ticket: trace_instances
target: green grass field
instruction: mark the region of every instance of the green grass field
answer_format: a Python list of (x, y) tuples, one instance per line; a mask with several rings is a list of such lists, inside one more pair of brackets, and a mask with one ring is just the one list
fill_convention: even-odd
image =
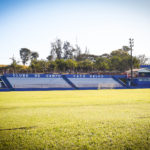
[(86, 149), (95, 150), (135, 150), (150, 150), (150, 89), (135, 89), (131, 90), (98, 90), (76, 91), (56, 91), (24, 92), (0, 92), (0, 150), (18, 150), (16, 149), (25, 150), (44, 150), (48, 149), (51, 150), (55, 149), (60, 150), (70, 149), (88, 150)]

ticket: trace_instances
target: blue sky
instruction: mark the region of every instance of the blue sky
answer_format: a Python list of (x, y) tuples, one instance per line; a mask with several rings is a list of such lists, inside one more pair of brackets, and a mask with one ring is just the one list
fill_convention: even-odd
[(40, 58), (46, 59), (50, 52), (50, 43), (56, 40), (56, 38), (60, 38), (63, 41), (68, 41), (74, 45), (77, 43), (82, 49), (83, 52), (87, 46), (88, 50), (89, 48), (90, 53), (99, 55), (105, 53), (109, 53), (113, 50), (119, 49), (124, 45), (128, 45), (130, 36), (135, 39), (134, 55), (138, 55), (143, 54), (150, 58), (150, 0), (0, 0), (0, 64), (8, 64), (12, 61), (8, 58), (10, 58), (14, 55), (17, 60), (20, 60), (19, 53), (20, 48), (28, 48), (33, 51), (37, 51), (40, 55)]

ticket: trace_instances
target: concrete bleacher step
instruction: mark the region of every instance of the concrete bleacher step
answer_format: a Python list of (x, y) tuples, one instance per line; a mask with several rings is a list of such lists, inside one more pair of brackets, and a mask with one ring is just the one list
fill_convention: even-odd
[(2, 75), (2, 79), (7, 86), (8, 89), (17, 90), (71, 90), (75, 89), (79, 90), (84, 89), (97, 89), (102, 88), (111, 89), (128, 88), (120, 81), (119, 80), (119, 76), (116, 76), (116, 78), (110, 75), (89, 75), (71, 74), (67, 75), (55, 74), (7, 74), (3, 76)]
[(62, 78), (30, 78), (32, 77), (26, 78), (13, 78), (9, 77), (7, 78), (10, 83), (11, 84), (13, 88), (72, 88), (72, 86), (71, 86)]

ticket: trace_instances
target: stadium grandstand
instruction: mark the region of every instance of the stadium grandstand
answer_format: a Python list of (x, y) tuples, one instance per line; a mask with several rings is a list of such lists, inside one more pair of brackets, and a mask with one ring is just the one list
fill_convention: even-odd
[[(27, 90), (64, 90), (83, 89), (87, 89), (110, 88), (125, 88), (125, 87), (121, 81), (119, 81), (118, 77), (116, 77), (109, 75), (69, 75), (51, 74), (6, 74), (0, 77), (1, 83), (1, 89), (6, 90), (14, 90), (18, 91)], [(124, 78), (125, 76), (123, 75), (122, 77)]]
[(70, 90), (77, 89), (75, 90), (93, 89), (116, 89), (137, 88), (150, 88), (150, 69), (146, 68), (141, 68), (143, 69), (139, 69), (136, 73), (136, 77), (134, 77), (133, 82), (133, 86), (129, 85), (130, 77), (131, 76), (123, 75), (99, 75), (79, 74), (69, 74), (65, 75), (57, 74), (7, 74), (0, 76), (0, 91), (20, 91), (41, 90)]

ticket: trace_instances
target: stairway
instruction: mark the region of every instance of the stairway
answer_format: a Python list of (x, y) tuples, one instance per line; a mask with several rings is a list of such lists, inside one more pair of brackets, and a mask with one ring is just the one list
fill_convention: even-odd
[(5, 76), (1, 76), (1, 80), (4, 82), (7, 87), (8, 88), (12, 90), (13, 90), (13, 87), (12, 86)]
[(77, 87), (64, 75), (62, 75), (62, 77), (69, 85), (75, 89), (78, 89), (78, 87)]
[(127, 87), (127, 85), (123, 82), (114, 76), (112, 76), (113, 79), (118, 82), (124, 87)]

